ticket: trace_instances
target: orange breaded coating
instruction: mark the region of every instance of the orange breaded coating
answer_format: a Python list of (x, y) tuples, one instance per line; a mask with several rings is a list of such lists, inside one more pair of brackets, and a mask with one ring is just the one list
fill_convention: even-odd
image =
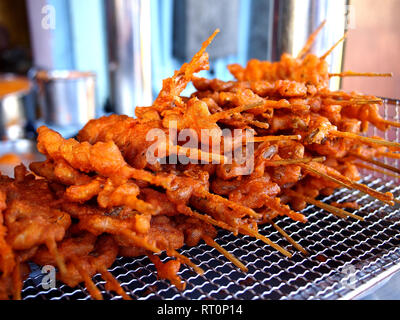
[[(394, 194), (380, 192), (360, 183), (359, 160), (400, 174), (398, 169), (373, 158), (387, 156), (397, 159), (400, 143), (362, 136), (371, 124), (382, 131), (400, 124), (384, 119), (379, 113), (382, 99), (362, 94), (329, 91), (329, 79), (335, 76), (353, 76), (360, 73), (350, 72), (330, 75), (325, 59), (343, 38), (321, 57), (308, 53), (323, 24), (311, 36), (304, 47), (296, 57), (284, 53), (278, 62), (250, 60), (244, 68), (236, 63), (227, 67), (237, 80), (228, 81), (195, 77), (196, 72), (209, 69), (209, 61), (206, 49), (219, 30), (204, 42), (199, 52), (169, 78), (164, 80), (162, 89), (151, 107), (135, 107), (136, 119), (123, 115), (110, 115), (91, 120), (80, 131), (76, 139), (65, 139), (58, 133), (44, 126), (38, 129), (38, 150), (46, 156), (46, 161), (30, 164), (33, 175), (23, 165), (15, 168), (13, 179), (0, 175), (0, 299), (20, 298), (27, 261), (58, 266), (57, 279), (73, 287), (83, 282), (93, 299), (104, 299), (91, 277), (99, 273), (106, 282), (105, 289), (116, 293), (126, 300), (131, 298), (107, 270), (118, 256), (134, 257), (146, 254), (156, 267), (159, 278), (167, 279), (182, 291), (186, 287), (178, 275), (182, 263), (202, 274), (203, 270), (177, 251), (185, 245), (196, 246), (202, 241), (220, 252), (244, 273), (249, 269), (213, 240), (221, 228), (233, 233), (254, 237), (290, 258), (290, 252), (258, 232), (259, 225), (270, 223), (294, 248), (307, 256), (307, 252), (273, 221), (282, 215), (305, 224), (307, 217), (299, 212), (310, 203), (341, 218), (364, 219), (342, 209), (350, 204), (323, 203), (316, 198), (332, 194), (339, 187), (360, 191), (393, 206)], [(196, 90), (188, 98), (180, 95), (191, 81)], [(163, 250), (171, 259), (163, 263), (158, 256)], [(154, 162), (147, 158), (153, 150)], [(154, 141), (159, 136), (166, 139)]]

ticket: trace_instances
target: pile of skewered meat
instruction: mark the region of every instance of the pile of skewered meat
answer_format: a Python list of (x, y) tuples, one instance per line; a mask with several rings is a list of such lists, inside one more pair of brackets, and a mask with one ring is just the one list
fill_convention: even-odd
[[(317, 200), (318, 196), (331, 194), (340, 187), (358, 190), (391, 205), (397, 201), (391, 193), (382, 193), (357, 182), (361, 178), (358, 169), (378, 157), (397, 157), (400, 144), (362, 135), (370, 124), (382, 130), (400, 124), (385, 120), (379, 114), (380, 99), (356, 93), (335, 92), (329, 91), (329, 79), (334, 76), (361, 75), (352, 73), (329, 74), (325, 59), (329, 52), (321, 58), (308, 53), (318, 29), (297, 57), (284, 54), (279, 62), (250, 61), (246, 67), (230, 64), (229, 69), (236, 81), (196, 78), (195, 73), (210, 68), (206, 50), (217, 32), (208, 39), (196, 55), (170, 78), (164, 80), (162, 89), (151, 107), (136, 107), (136, 118), (120, 115), (110, 115), (89, 122), (79, 133), (76, 139), (65, 139), (58, 133), (46, 127), (38, 128), (38, 150), (47, 157), (46, 161), (31, 164), (29, 170), (22, 165), (16, 166), (14, 178), (0, 176), (0, 299), (20, 299), (23, 281), (29, 273), (27, 262), (57, 266), (57, 279), (71, 287), (83, 282), (93, 298), (102, 299), (101, 293), (91, 279), (98, 272), (107, 282), (106, 289), (115, 292), (126, 299), (130, 298), (108, 270), (118, 256), (132, 257), (147, 255), (156, 268), (158, 277), (166, 279), (183, 291), (186, 285), (177, 274), (182, 263), (201, 273), (201, 269), (177, 251), (184, 245), (196, 246), (201, 240), (217, 249), (242, 270), (247, 267), (214, 241), (218, 229), (255, 237), (288, 257), (291, 253), (258, 232), (258, 225), (270, 223), (298, 250), (307, 255), (306, 250), (297, 243), (273, 221), (280, 215), (306, 224), (308, 218), (299, 212), (308, 204), (316, 205), (341, 218), (364, 219), (345, 210), (355, 204), (327, 204)], [(154, 147), (155, 139), (148, 139), (151, 132), (167, 138), (158, 142), (154, 161), (149, 161), (149, 150)], [(189, 97), (180, 96), (182, 92), (191, 81), (197, 90)], [(163, 263), (158, 256), (164, 251), (171, 259)], [(196, 136), (202, 138), (191, 145), (184, 143)], [(176, 139), (186, 128), (185, 139)]]

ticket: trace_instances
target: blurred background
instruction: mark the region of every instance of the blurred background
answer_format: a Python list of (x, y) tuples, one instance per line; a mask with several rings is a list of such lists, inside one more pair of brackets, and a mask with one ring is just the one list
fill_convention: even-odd
[(200, 48), (202, 42), (218, 27), (222, 30), (209, 48), (212, 68), (201, 76), (230, 80), (231, 76), (225, 66), (230, 63), (246, 64), (249, 59), (278, 60), (283, 52), (297, 54), (310, 34), (326, 18), (327, 23), (311, 50), (322, 55), (348, 30), (347, 40), (334, 51), (328, 60), (332, 73), (347, 70), (366, 72), (394, 72), (394, 78), (360, 78), (332, 79), (332, 89), (355, 90), (383, 97), (400, 98), (400, 65), (396, 59), (400, 50), (400, 23), (397, 16), (400, 11), (400, 0), (245, 0), (35, 0), (0, 0), (0, 93), (1, 103), (0, 116), (1, 126), (0, 133), (3, 140), (14, 140), (22, 138), (33, 138), (35, 129), (42, 124), (53, 127), (66, 136), (73, 136), (89, 119), (111, 112), (134, 115), (134, 107), (150, 105), (162, 87), (162, 79), (170, 76)]

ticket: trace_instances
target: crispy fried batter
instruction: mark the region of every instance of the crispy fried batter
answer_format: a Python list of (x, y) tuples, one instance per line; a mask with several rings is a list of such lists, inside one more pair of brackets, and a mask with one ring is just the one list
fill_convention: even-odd
[[(338, 186), (359, 190), (388, 204), (394, 204), (392, 193), (381, 193), (358, 183), (360, 176), (355, 160), (363, 160), (379, 166), (380, 162), (371, 158), (386, 155), (396, 158), (400, 143), (361, 136), (370, 124), (382, 131), (399, 124), (383, 119), (379, 113), (380, 99), (356, 93), (330, 92), (329, 75), (325, 56), (319, 57), (308, 52), (318, 32), (314, 33), (296, 58), (284, 53), (278, 62), (250, 60), (245, 67), (234, 64), (227, 67), (237, 80), (227, 81), (194, 77), (197, 72), (210, 68), (206, 49), (218, 31), (203, 43), (199, 52), (170, 78), (164, 80), (162, 89), (152, 106), (135, 108), (137, 119), (122, 115), (111, 115), (89, 121), (75, 139), (65, 139), (58, 133), (44, 126), (38, 129), (38, 149), (48, 159), (30, 165), (31, 173), (23, 166), (15, 167), (14, 180), (0, 175), (0, 299), (19, 298), (27, 261), (59, 266), (58, 279), (72, 287), (83, 282), (94, 299), (102, 299), (102, 295), (91, 279), (98, 271), (107, 282), (105, 289), (115, 291), (126, 299), (131, 299), (107, 270), (118, 256), (148, 255), (156, 267), (159, 278), (167, 279), (182, 291), (186, 287), (177, 274), (182, 263), (202, 273), (190, 260), (176, 251), (184, 245), (195, 246), (202, 240), (217, 249), (243, 270), (248, 269), (213, 240), (217, 235), (216, 226), (237, 234), (245, 234), (261, 240), (289, 258), (293, 254), (257, 232), (259, 224), (270, 223), (300, 252), (308, 253), (274, 223), (273, 219), (285, 215), (296, 221), (306, 222), (308, 218), (299, 212), (310, 202), (342, 218), (363, 218), (338, 208), (352, 204), (324, 204), (315, 199), (320, 195), (330, 195)], [(155, 163), (148, 162), (148, 153), (154, 142), (151, 137), (155, 132), (167, 138), (158, 145), (165, 148), (157, 153)], [(180, 96), (191, 81), (197, 91), (186, 97)], [(176, 259), (163, 263), (156, 254), (162, 251)], [(183, 143), (197, 136), (202, 138), (189, 147)], [(173, 140), (174, 133), (184, 135), (185, 141)], [(224, 135), (230, 129), (236, 129), (237, 136)], [(252, 160), (251, 166), (237, 158)], [(383, 169), (398, 170), (382, 163)], [(229, 152), (238, 157), (230, 161)]]

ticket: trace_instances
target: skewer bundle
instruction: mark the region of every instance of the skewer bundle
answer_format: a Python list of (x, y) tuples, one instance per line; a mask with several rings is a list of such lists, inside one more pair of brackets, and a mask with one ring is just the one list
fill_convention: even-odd
[[(307, 252), (273, 221), (279, 216), (286, 216), (305, 224), (308, 218), (300, 212), (308, 202), (342, 218), (364, 219), (333, 203), (329, 204), (317, 200), (318, 196), (331, 194), (340, 187), (357, 190), (392, 206), (396, 200), (391, 193), (382, 193), (357, 182), (361, 178), (357, 168), (371, 164), (395, 173), (399, 170), (373, 159), (380, 156), (398, 157), (399, 143), (362, 135), (371, 124), (383, 131), (398, 124), (379, 117), (380, 98), (355, 93), (333, 92), (328, 89), (329, 78), (336, 76), (388, 76), (379, 74), (359, 74), (353, 73), (329, 74), (325, 59), (336, 45), (320, 58), (308, 52), (322, 24), (296, 58), (285, 54), (275, 63), (251, 60), (246, 67), (231, 64), (228, 68), (237, 80), (232, 81), (198, 78), (194, 74), (209, 68), (207, 49), (218, 30), (207, 40), (196, 55), (170, 78), (164, 80), (162, 89), (151, 107), (136, 107), (137, 118), (113, 115), (90, 121), (79, 133), (76, 139), (65, 139), (47, 127), (38, 128), (38, 150), (47, 157), (47, 161), (30, 164), (31, 173), (22, 165), (15, 168), (15, 179), (0, 176), (0, 298), (20, 298), (22, 281), (27, 274), (27, 261), (58, 266), (57, 278), (71, 287), (83, 282), (94, 299), (101, 299), (102, 295), (91, 279), (98, 272), (107, 282), (107, 289), (116, 292), (126, 299), (130, 298), (107, 270), (118, 256), (134, 256), (147, 255), (156, 267), (159, 277), (167, 279), (182, 291), (186, 286), (177, 274), (182, 263), (199, 273), (204, 271), (176, 250), (184, 245), (195, 246), (202, 240), (220, 252), (245, 273), (246, 266), (214, 241), (218, 229), (225, 229), (235, 234), (255, 237), (287, 257), (293, 254), (258, 232), (258, 225), (269, 223), (296, 249), (307, 256)], [(197, 90), (188, 98), (180, 95), (190, 81)], [(171, 259), (164, 264), (158, 256), (163, 250)]]

